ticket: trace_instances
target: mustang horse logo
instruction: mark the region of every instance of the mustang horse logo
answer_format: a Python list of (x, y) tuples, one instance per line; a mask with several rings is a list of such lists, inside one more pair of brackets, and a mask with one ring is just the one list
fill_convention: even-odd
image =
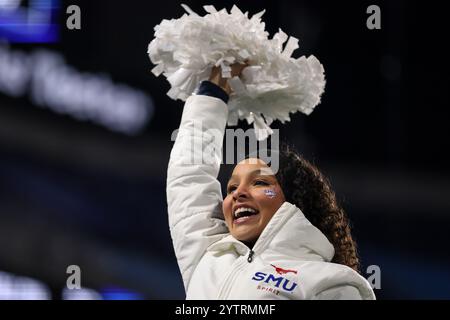
[(271, 266), (275, 268), (276, 273), (277, 273), (281, 275), (289, 273), (292, 273), (297, 274), (297, 271), (295, 270), (284, 269), (280, 267), (278, 267), (272, 264), (270, 264)]

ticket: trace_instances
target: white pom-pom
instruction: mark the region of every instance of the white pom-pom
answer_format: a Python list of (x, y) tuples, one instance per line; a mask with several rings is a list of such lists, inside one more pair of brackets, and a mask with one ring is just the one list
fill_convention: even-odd
[[(173, 99), (185, 100), (194, 92), (201, 81), (208, 79), (213, 66), (221, 66), (223, 77), (227, 78), (233, 91), (229, 103), (229, 125), (236, 125), (238, 119), (245, 120), (254, 126), (258, 140), (264, 139), (273, 132), (269, 127), (273, 120), (290, 121), (290, 113), (300, 112), (309, 115), (320, 101), (325, 85), (324, 70), (318, 59), (313, 56), (295, 59), (290, 56), (298, 47), (298, 39), (290, 37), (281, 30), (270, 39), (261, 18), (265, 11), (259, 12), (248, 19), (248, 13), (244, 13), (235, 5), (229, 14), (225, 9), (218, 11), (212, 6), (205, 6), (206, 15), (202, 17), (185, 5), (181, 5), (188, 12), (178, 19), (164, 20), (155, 27), (155, 37), (148, 46), (148, 53), (151, 61), (156, 65), (151, 72), (157, 76), (163, 74), (171, 85), (168, 95)], [(242, 63), (249, 61), (250, 66), (244, 69), (241, 78), (231, 78), (231, 64)]]

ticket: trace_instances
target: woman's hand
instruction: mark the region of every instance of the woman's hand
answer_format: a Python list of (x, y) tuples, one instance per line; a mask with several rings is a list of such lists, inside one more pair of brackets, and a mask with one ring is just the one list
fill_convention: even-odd
[[(211, 73), (209, 80), (211, 82), (219, 86), (220, 87), (229, 95), (231, 94), (232, 90), (228, 82), (228, 78), (223, 78), (222, 75), (222, 71), (220, 66), (218, 67), (214, 66)], [(243, 69), (248, 66), (248, 65), (247, 61), (245, 64), (237, 63), (231, 65), (231, 76), (233, 77), (237, 76), (240, 77)]]

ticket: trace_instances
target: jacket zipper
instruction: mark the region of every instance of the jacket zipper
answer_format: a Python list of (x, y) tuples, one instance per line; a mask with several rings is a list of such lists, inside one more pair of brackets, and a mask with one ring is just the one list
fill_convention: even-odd
[(253, 260), (254, 251), (251, 249), (250, 251), (247, 259), (248, 263), (251, 263)]
[[(243, 270), (243, 269), (245, 262), (236, 265), (230, 272), (227, 276), (226, 279), (224, 287), (220, 291), (218, 296), (218, 300), (219, 299), (227, 298), (230, 291), (233, 285), (235, 280), (239, 274), (239, 272)], [(251, 248), (247, 258), (247, 262), (250, 263), (253, 261), (253, 257), (255, 253)]]
[[(233, 285), (235, 280), (239, 274), (239, 273), (245, 269), (245, 260), (238, 260), (236, 264), (231, 269), (227, 275), (225, 279), (224, 284), (220, 290), (217, 299), (219, 300), (223, 299), (227, 299), (230, 291)], [(247, 257), (247, 262), (250, 263), (253, 261), (255, 252), (251, 248)]]
[(245, 264), (246, 263), (242, 260), (238, 260), (236, 264), (230, 271), (226, 277), (224, 283), (222, 287), (219, 291), (218, 298), (216, 299), (220, 300), (223, 299), (227, 299), (229, 292), (231, 289), (233, 285), (235, 280), (239, 274), (242, 269), (241, 269)]

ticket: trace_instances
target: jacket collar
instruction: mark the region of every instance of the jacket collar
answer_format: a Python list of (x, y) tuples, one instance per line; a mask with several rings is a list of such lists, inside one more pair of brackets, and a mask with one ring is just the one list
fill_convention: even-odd
[[(308, 260), (331, 261), (334, 255), (334, 249), (332, 245), (325, 236), (314, 226), (308, 221), (301, 210), (294, 205), (288, 202), (284, 202), (282, 206), (278, 209), (263, 231), (252, 249), (256, 255), (262, 255), (266, 254), (275, 255), (287, 255), (297, 259)], [(207, 250), (214, 252), (228, 250), (232, 248), (240, 255), (246, 255), (250, 250), (245, 244), (237, 240), (231, 234), (209, 246)]]

